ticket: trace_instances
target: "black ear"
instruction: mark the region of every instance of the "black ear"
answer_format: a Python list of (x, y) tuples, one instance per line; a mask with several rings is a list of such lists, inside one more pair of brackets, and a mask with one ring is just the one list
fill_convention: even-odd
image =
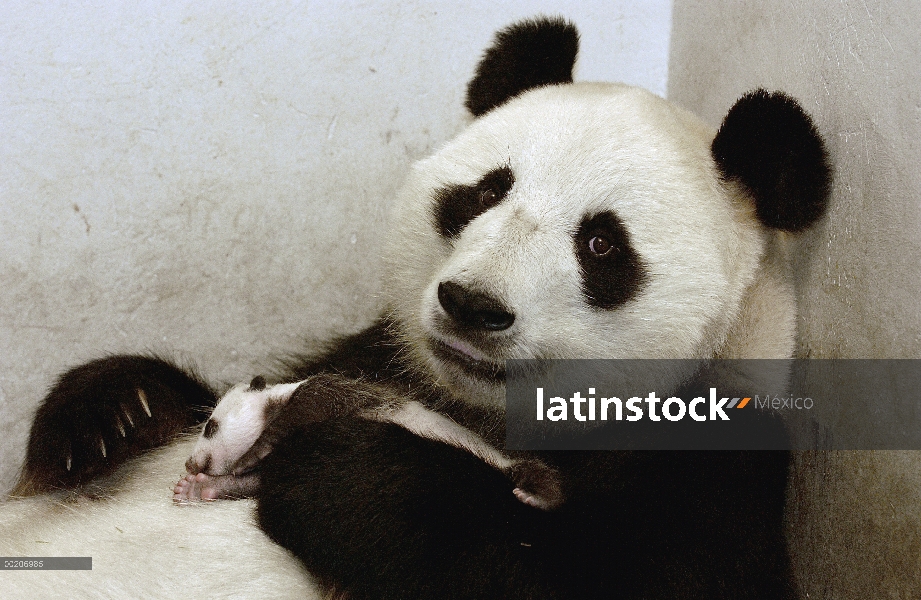
[(757, 216), (765, 226), (788, 231), (800, 231), (810, 226), (825, 213), (831, 182), (831, 168), (823, 141), (811, 119), (795, 100), (781, 92), (769, 93), (761, 88), (745, 95), (731, 108), (711, 145), (711, 153), (724, 179), (742, 183), (755, 199)]
[(578, 50), (578, 32), (572, 24), (561, 18), (542, 17), (514, 24), (498, 32), (492, 46), (486, 51), (477, 68), (475, 76), (468, 86), (466, 106), (474, 116), (480, 116), (526, 90), (547, 85), (573, 82), (572, 71)]

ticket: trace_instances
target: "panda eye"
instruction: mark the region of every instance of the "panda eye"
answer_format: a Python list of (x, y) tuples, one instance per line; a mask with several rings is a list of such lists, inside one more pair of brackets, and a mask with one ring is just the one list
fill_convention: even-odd
[(643, 261), (632, 245), (630, 234), (621, 219), (611, 210), (584, 216), (573, 236), (574, 248), (580, 266), (582, 295), (588, 305), (596, 308), (608, 310), (617, 308), (636, 296), (644, 286), (649, 277)]
[(490, 207), (494, 205), (498, 200), (498, 195), (495, 190), (491, 189), (485, 189), (480, 192), (479, 197), (479, 201), (480, 205), (486, 207)]
[(593, 236), (588, 242), (589, 249), (595, 256), (604, 256), (608, 254), (612, 251), (613, 246), (608, 240), (608, 239), (602, 236)]
[(501, 203), (514, 185), (515, 179), (510, 167), (506, 165), (485, 173), (480, 180), (473, 185), (450, 185), (435, 191), (433, 209), (434, 225), (442, 237), (449, 240), (455, 239), (468, 224), (480, 215)]

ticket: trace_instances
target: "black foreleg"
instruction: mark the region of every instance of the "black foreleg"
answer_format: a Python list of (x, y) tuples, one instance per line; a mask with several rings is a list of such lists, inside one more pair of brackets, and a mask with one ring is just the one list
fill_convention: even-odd
[(414, 435), (391, 424), (344, 418), (308, 426), (284, 439), (264, 463), (258, 513), (260, 525), (274, 541), (289, 549), (327, 586), (353, 600), (411, 598), (552, 598), (559, 599), (722, 598), (790, 599), (794, 597), (782, 532), (782, 516), (786, 453), (720, 452), (557, 453), (543, 456), (568, 476), (567, 503), (554, 512), (539, 511), (513, 500), (508, 479), (468, 453)]
[(322, 582), (351, 599), (395, 599), (556, 598), (556, 594), (546, 588), (544, 570), (540, 568), (541, 540), (534, 538), (543, 521), (554, 517), (518, 502), (511, 492), (512, 484), (504, 475), (469, 453), (412, 434), (398, 426), (355, 418), (341, 418), (310, 425), (283, 440), (262, 465), (263, 486), (259, 495), (258, 522), (271, 538), (293, 552)]
[(199, 378), (162, 359), (139, 356), (112, 356), (87, 363), (64, 373), (39, 407), (32, 425), (22, 476), (12, 495), (26, 495), (81, 486), (97, 476), (111, 473), (128, 459), (167, 442), (184, 429), (204, 420), (217, 400), (215, 392)]

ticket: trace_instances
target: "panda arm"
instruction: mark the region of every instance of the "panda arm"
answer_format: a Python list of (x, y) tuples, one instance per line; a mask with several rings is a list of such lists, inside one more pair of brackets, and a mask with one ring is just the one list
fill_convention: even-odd
[[(134, 355), (115, 355), (88, 362), (62, 374), (40, 405), (33, 420), (20, 480), (11, 495), (24, 496), (57, 490), (78, 488), (101, 476), (111, 474), (129, 459), (167, 443), (183, 430), (203, 422), (219, 398), (211, 386), (191, 370), (157, 357)], [(360, 377), (381, 381), (391, 379), (411, 385), (398, 356), (398, 349), (385, 319), (380, 319), (364, 331), (336, 341), (324, 352), (316, 356), (295, 357), (287, 361), (287, 380), (293, 381), (324, 372), (333, 372), (356, 378)]]
[(419, 436), (390, 422), (344, 417), (311, 424), (283, 439), (262, 465), (262, 487), (258, 494), (258, 522), (267, 535), (296, 555), (319, 581), (352, 599), (450, 598), (552, 598), (533, 550), (535, 526), (557, 515), (534, 509), (514, 499), (508, 477), (469, 452)]
[(156, 357), (123, 355), (98, 359), (72, 369), (62, 374), (41, 404), (33, 420), (21, 477), (11, 496), (22, 496), (81, 486), (96, 477), (112, 473), (128, 459), (165, 443), (181, 431), (202, 421), (218, 399), (211, 387), (191, 371), (184, 370), (165, 360)]
[(391, 412), (406, 403), (404, 399), (390, 391), (387, 387), (361, 381), (333, 373), (318, 373), (302, 381), (283, 404), (277, 406), (273, 413), (267, 417), (263, 431), (250, 449), (243, 454), (232, 468), (234, 474), (244, 473), (257, 466), (281, 441), (292, 433), (312, 424), (335, 418), (355, 416), (365, 411), (377, 415)]
[(546, 510), (556, 509), (564, 501), (558, 473), (551, 467), (533, 457), (511, 458), (491, 445), (478, 435), (445, 416), (427, 408), (415, 401), (410, 401), (388, 410), (380, 410), (364, 414), (368, 418), (396, 424), (419, 436), (444, 443), (470, 453), (508, 476), (515, 484), (514, 495), (525, 504)]

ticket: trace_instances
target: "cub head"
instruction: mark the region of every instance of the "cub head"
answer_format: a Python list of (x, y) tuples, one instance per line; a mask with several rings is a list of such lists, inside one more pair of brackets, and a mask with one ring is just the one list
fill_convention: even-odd
[(239, 384), (233, 387), (224, 394), (203, 427), (191, 456), (186, 463), (186, 470), (191, 474), (204, 473), (210, 475), (228, 475), (239, 459), (252, 447), (264, 430), (279, 402), (277, 396), (262, 376), (257, 376), (248, 384)]
[[(787, 95), (759, 90), (745, 95), (732, 107), (717, 133), (686, 111), (642, 89), (614, 83), (571, 83), (579, 36), (572, 25), (556, 18), (521, 22), (498, 33), (469, 84), (466, 105), (475, 118), (468, 128), (434, 155), (415, 164), (397, 200), (387, 254), (389, 307), (413, 361), (456, 395), (473, 403), (501, 405), (504, 400), (504, 360), (520, 358), (705, 358), (719, 355), (739, 336), (752, 335), (740, 323), (753, 319), (751, 291), (766, 275), (767, 251), (778, 232), (803, 230), (823, 215), (831, 175), (823, 142), (806, 113)], [(792, 324), (792, 313), (776, 317)]]

